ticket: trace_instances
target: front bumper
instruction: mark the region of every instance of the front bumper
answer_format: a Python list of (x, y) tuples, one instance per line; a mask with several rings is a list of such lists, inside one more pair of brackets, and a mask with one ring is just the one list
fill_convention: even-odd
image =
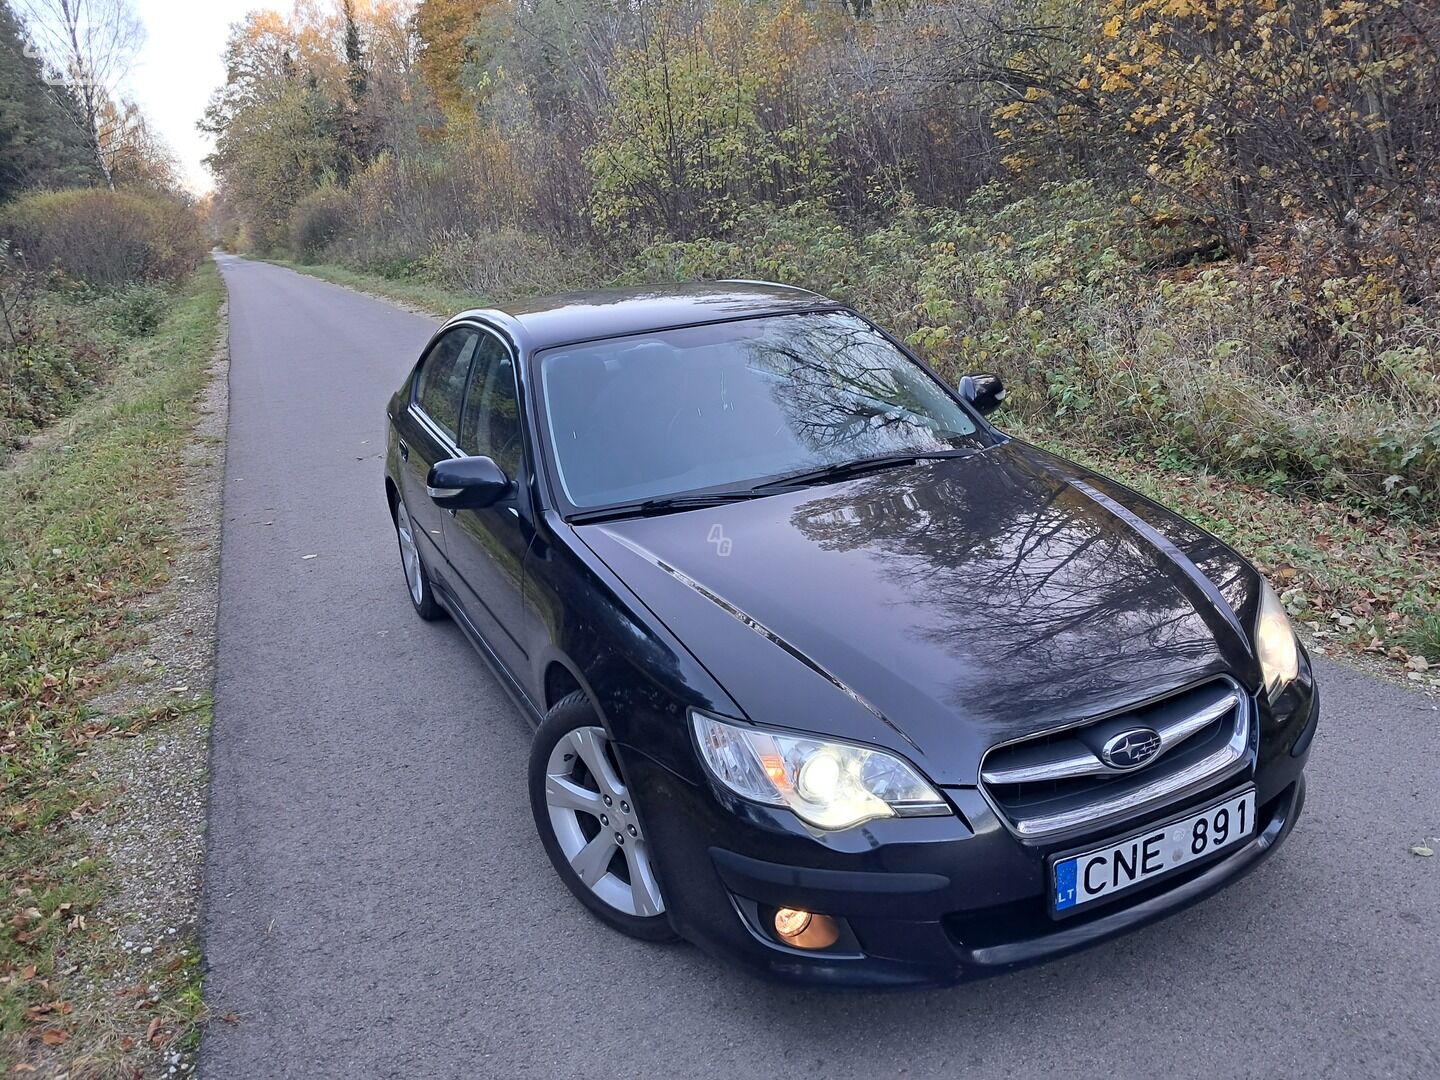
[[(1288, 836), (1304, 806), (1304, 769), (1318, 717), (1318, 695), (1309, 683), (1298, 688), (1284, 723), (1274, 722), (1252, 750), (1247, 772), (1121, 824), (1048, 842), (1025, 842), (1008, 831), (977, 788), (945, 789), (959, 814), (942, 818), (887, 819), (835, 834), (812, 833), (787, 812), (722, 798), (709, 788), (689, 784), (640, 753), (626, 753), (626, 775), (644, 795), (647, 831), (660, 858), (661, 881), (674, 930), (708, 952), (764, 975), (787, 981), (834, 986), (894, 986), (943, 984), (979, 978), (1066, 954), (1145, 925), (1208, 897), (1258, 866)], [(1059, 921), (1050, 916), (1047, 855), (1127, 836), (1250, 784), (1256, 788), (1258, 830), (1251, 840)], [(778, 943), (768, 931), (769, 914), (782, 905), (823, 913), (841, 920), (842, 940), (824, 952), (801, 951)]]

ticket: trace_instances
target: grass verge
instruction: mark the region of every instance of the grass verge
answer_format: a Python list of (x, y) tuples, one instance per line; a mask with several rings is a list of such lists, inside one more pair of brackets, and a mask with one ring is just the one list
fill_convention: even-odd
[(152, 981), (127, 992), (156, 1019), (137, 1037), (116, 1030), (113, 1006), (86, 990), (105, 981), (115, 942), (99, 907), (112, 888), (111, 871), (83, 824), (103, 810), (111, 793), (84, 756), (108, 740), (135, 737), (161, 720), (208, 711), (208, 698), (142, 707), (120, 715), (102, 715), (86, 703), (116, 677), (106, 662), (139, 639), (143, 631), (133, 603), (166, 583), (176, 555), (185, 451), (197, 418), (197, 397), (207, 382), (224, 290), (217, 271), (208, 263), (180, 290), (155, 333), (125, 350), (105, 388), (65, 421), (56, 434), (0, 472), (0, 854), (0, 1060), (7, 1075), (41, 1059), (76, 1076), (127, 1074), (114, 1058), (136, 1043), (189, 1039), (200, 1009), (193, 950), (155, 959)]
[[(1184, 463), (1076, 442), (1068, 432), (1031, 426), (1018, 428), (1002, 414), (1000, 424), (1025, 438), (1123, 482), (1201, 525), (1256, 562), (1280, 591), (1297, 623), (1328, 650), (1376, 660), (1390, 675), (1425, 685), (1440, 685), (1440, 543), (1425, 525), (1339, 502), (1292, 495)], [(487, 301), (416, 282), (390, 279), (336, 265), (281, 262), (291, 269), (337, 284), (414, 305), (442, 315), (484, 305)]]
[(487, 306), (487, 301), (483, 298), (456, 292), (414, 280), (393, 279), (358, 271), (335, 264), (307, 264), (279, 259), (268, 259), (275, 264), (335, 284), (423, 309), (443, 318), (466, 310)]

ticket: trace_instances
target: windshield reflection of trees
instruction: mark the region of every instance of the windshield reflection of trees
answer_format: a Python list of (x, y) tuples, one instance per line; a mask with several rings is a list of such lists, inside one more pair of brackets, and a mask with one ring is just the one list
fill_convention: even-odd
[(850, 316), (834, 315), (771, 320), (765, 335), (741, 342), (751, 369), (767, 373), (770, 393), (795, 438), (825, 463), (911, 450), (942, 449), (951, 446), (956, 438), (973, 434), (975, 429), (959, 408), (887, 341), (861, 320)]
[(847, 486), (844, 494), (821, 495), (798, 506), (792, 519), (796, 527), (827, 550), (864, 551), (884, 564), (882, 574), (894, 582), (896, 601), (921, 606), (913, 634), (949, 652), (956, 662), (952, 704), (1026, 710), (1054, 702), (1058, 678), (1075, 709), (1190, 662), (1197, 666), (1214, 651), (1212, 629), (1157, 561), (1158, 555), (1145, 540), (1078, 491), (1006, 448), (947, 468), (962, 472), (963, 479), (936, 482), (932, 470), (883, 473)]

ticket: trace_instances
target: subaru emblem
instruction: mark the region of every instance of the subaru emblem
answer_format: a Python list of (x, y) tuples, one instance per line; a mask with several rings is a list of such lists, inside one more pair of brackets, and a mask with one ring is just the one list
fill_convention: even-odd
[(1161, 741), (1159, 734), (1155, 730), (1145, 727), (1138, 727), (1121, 732), (1107, 740), (1102, 747), (1101, 756), (1106, 765), (1121, 772), (1139, 768), (1153, 759), (1160, 749)]

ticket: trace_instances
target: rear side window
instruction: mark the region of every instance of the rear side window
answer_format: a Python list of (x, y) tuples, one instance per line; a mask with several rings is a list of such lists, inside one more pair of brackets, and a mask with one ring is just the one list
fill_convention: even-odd
[(418, 378), (415, 399), (417, 405), (453, 442), (458, 437), (462, 404), (470, 365), (479, 337), (478, 331), (468, 328), (457, 328), (446, 335), (435, 345), (425, 359)]

